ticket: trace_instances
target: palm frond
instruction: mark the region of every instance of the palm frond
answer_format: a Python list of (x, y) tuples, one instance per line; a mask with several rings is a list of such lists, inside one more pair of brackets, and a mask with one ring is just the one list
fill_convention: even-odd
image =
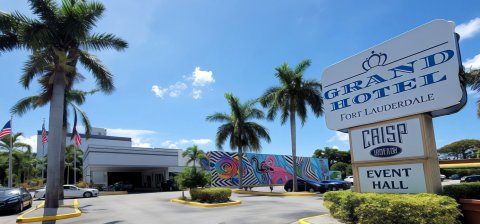
[(232, 135), (233, 129), (233, 124), (229, 123), (225, 124), (224, 124), (219, 127), (218, 126), (216, 137), (216, 145), (219, 149), (223, 149), (222, 148), (223, 143), (227, 140), (228, 137), (232, 138), (231, 133)]
[(225, 113), (215, 113), (215, 114), (207, 116), (206, 120), (208, 121), (215, 122), (229, 122), (231, 121), (231, 117), (227, 114)]
[(58, 6), (55, 1), (51, 0), (30, 0), (30, 7), (34, 14), (38, 15), (41, 20), (47, 23), (54, 24), (57, 22), (57, 18), (55, 12), (58, 8)]
[(90, 138), (91, 134), (91, 130), (92, 128), (91, 123), (88, 117), (84, 111), (76, 105), (74, 103), (70, 103), (70, 104), (74, 109), (74, 117), (75, 115), (74, 127), (76, 127), (76, 121), (77, 111), (80, 115), (82, 120), (82, 122), (85, 128), (85, 133), (86, 139)]
[(30, 96), (22, 99), (17, 102), (10, 110), (12, 114), (16, 114), (20, 116), (24, 115), (27, 111), (44, 105), (49, 102), (47, 101), (49, 100), (45, 101), (42, 96)]
[(297, 74), (301, 74), (311, 65), (311, 61), (308, 59), (306, 59), (302, 61), (295, 67), (294, 73)]
[(108, 93), (112, 92), (114, 90), (113, 77), (113, 76), (102, 63), (98, 58), (93, 55), (92, 55), (85, 51), (80, 51), (80, 61), (85, 68), (90, 71), (91, 71), (96, 80), (97, 85), (102, 92)]
[(81, 47), (87, 50), (95, 50), (114, 49), (118, 51), (124, 50), (124, 49), (128, 48), (128, 43), (122, 39), (112, 34), (94, 34), (90, 36), (89, 36), (84, 40), (80, 42), (80, 47)]

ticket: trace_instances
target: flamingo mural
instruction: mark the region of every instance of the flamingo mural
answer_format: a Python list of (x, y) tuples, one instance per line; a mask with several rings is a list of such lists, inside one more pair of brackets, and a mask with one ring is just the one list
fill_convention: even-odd
[[(264, 154), (245, 153), (242, 161), (244, 165), (244, 178), (245, 186), (250, 186), (283, 185), (289, 180), (293, 178), (292, 160), (291, 156)], [(238, 186), (238, 155), (234, 153), (213, 151), (207, 153), (209, 168), (212, 178), (212, 186), (224, 187), (227, 186)], [(298, 157), (299, 168), (297, 171), (298, 177), (308, 181), (318, 181), (323, 180), (328, 173), (327, 161), (326, 159), (322, 159), (306, 157)]]

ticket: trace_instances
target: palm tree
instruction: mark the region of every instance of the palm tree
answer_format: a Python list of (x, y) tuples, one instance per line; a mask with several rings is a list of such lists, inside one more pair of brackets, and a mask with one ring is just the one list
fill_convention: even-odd
[(255, 101), (248, 101), (242, 104), (239, 99), (230, 93), (226, 93), (225, 96), (230, 107), (230, 114), (224, 113), (216, 113), (207, 117), (207, 121), (216, 121), (225, 123), (218, 128), (216, 136), (216, 146), (221, 149), (224, 142), (230, 137), (230, 147), (233, 151), (236, 147), (238, 151), (239, 177), (239, 188), (242, 188), (243, 184), (243, 165), (242, 161), (243, 157), (243, 153), (247, 150), (257, 152), (261, 150), (260, 140), (263, 139), (269, 143), (270, 141), (270, 137), (266, 128), (252, 121), (254, 119), (264, 119), (264, 113), (260, 110), (254, 107)]
[(25, 65), (21, 81), (23, 87), (28, 88), (32, 80), (38, 76), (47, 77), (51, 84), (52, 96), (50, 103), (49, 128), (49, 158), (46, 194), (45, 207), (50, 208), (57, 208), (59, 196), (56, 192), (60, 192), (60, 166), (62, 146), (63, 130), (64, 94), (68, 85), (75, 79), (77, 62), (79, 62), (92, 73), (102, 91), (109, 93), (114, 90), (112, 75), (106, 68), (99, 59), (87, 51), (109, 49), (122, 50), (129, 46), (125, 41), (111, 34), (99, 34), (91, 32), (98, 20), (102, 15), (105, 9), (102, 3), (94, 2), (87, 2), (83, 0), (63, 0), (60, 7), (55, 0), (29, 0), (32, 12), (39, 17), (32, 19), (17, 12), (11, 14), (0, 12), (0, 52), (16, 49), (30, 49), (32, 53)]
[(281, 110), (281, 125), (285, 124), (288, 119), (290, 120), (291, 137), (293, 164), (293, 190), (297, 192), (297, 174), (296, 149), (296, 116), (297, 114), (303, 126), (307, 118), (307, 106), (308, 104), (317, 118), (323, 114), (323, 100), (321, 94), (321, 84), (315, 80), (304, 80), (303, 73), (310, 65), (310, 60), (302, 60), (293, 70), (285, 63), (275, 68), (276, 71), (275, 76), (280, 80), (280, 86), (272, 87), (266, 90), (259, 100), (263, 107), (268, 108), (267, 118), (274, 121), (277, 111)]
[[(25, 143), (19, 142), (19, 137), (24, 135), (23, 134), (22, 132), (17, 132), (17, 133), (8, 135), (0, 139), (0, 149), (7, 150), (9, 152), (9, 172), (8, 177), (9, 175), (9, 180), (13, 180), (13, 170), (14, 166), (12, 164), (14, 158), (11, 157), (15, 156), (13, 154), (15, 149), (19, 150), (20, 149), (25, 148), (29, 151), (31, 151), (31, 146)], [(12, 151), (10, 153), (10, 148)], [(14, 183), (12, 182), (8, 181), (10, 182), (8, 183)], [(19, 177), (18, 176), (17, 181)]]
[[(474, 69), (467, 72), (465, 73), (466, 79), (465, 77), (466, 83), (467, 85), (471, 87), (472, 90), (477, 91), (478, 94), (480, 91), (480, 69)], [(478, 100), (477, 103), (477, 115), (480, 119), (480, 100)]]
[(193, 162), (193, 166), (195, 170), (196, 168), (196, 161), (200, 161), (201, 159), (206, 158), (206, 155), (204, 151), (200, 149), (199, 149), (197, 145), (193, 145), (192, 147), (188, 147), (182, 154), (183, 157), (188, 157), (188, 160), (186, 165), (188, 165)]
[[(80, 114), (81, 119), (85, 128), (85, 133), (88, 140), (91, 130), (91, 125), (89, 120), (85, 112), (80, 109), (79, 105), (82, 105), (85, 101), (87, 95), (96, 93), (99, 90), (86, 91), (70, 89), (72, 87), (68, 87), (65, 93), (64, 102), (64, 109), (63, 128), (62, 132), (63, 138), (66, 139), (67, 130), (68, 122), (67, 120), (69, 112), (68, 108), (70, 107), (74, 114), (73, 130), (76, 130), (77, 118), (77, 113)], [(29, 110), (38, 108), (47, 105), (50, 101), (52, 92), (46, 77), (39, 78), (39, 83), (42, 88), (40, 95), (26, 97), (18, 101), (11, 109), (11, 113), (16, 115), (22, 116)], [(63, 150), (61, 151), (60, 160), (61, 164), (60, 166), (61, 170), (64, 170), (65, 165), (64, 161), (65, 153), (66, 142), (67, 141), (63, 140), (62, 143)], [(59, 197), (63, 200), (63, 188), (60, 188)], [(64, 179), (62, 176), (60, 185), (64, 184)]]
[[(73, 175), (76, 175), (82, 170), (78, 167), (82, 167), (83, 161), (83, 152), (82, 150), (77, 148), (76, 146), (71, 144), (66, 147), (65, 162), (66, 169), (67, 175), (67, 184), (69, 183), (70, 177), (69, 178), (70, 171), (74, 165), (75, 160), (77, 162), (76, 166), (77, 168), (73, 170)], [(74, 158), (76, 155), (76, 159)], [(72, 183), (75, 184), (77, 183)]]

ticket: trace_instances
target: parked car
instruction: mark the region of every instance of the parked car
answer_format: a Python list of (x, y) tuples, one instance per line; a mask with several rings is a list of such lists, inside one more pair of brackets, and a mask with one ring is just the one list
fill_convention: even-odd
[(442, 182), (443, 181), (446, 179), (446, 176), (442, 174), (440, 174), (440, 178)]
[(170, 179), (168, 180), (167, 181), (162, 183), (161, 188), (162, 186), (162, 191), (175, 191), (179, 190), (179, 189), (176, 184), (174, 180)]
[(319, 182), (326, 187), (326, 191), (345, 190), (350, 189), (351, 185), (350, 182), (338, 180), (326, 180)]
[(353, 176), (348, 176), (343, 180), (347, 182), (349, 182), (352, 186), (354, 183)]
[(0, 188), (0, 211), (4, 212), (5, 211), (12, 211), (20, 212), (24, 210), (26, 208), (28, 208), (32, 206), (32, 200), (33, 200), (31, 195), (26, 189), (22, 188)]
[[(297, 189), (300, 191), (320, 192), (322, 192), (322, 187), (320, 183), (307, 182), (301, 179), (297, 179)], [(284, 187), (285, 191), (290, 192), (294, 191), (293, 190), (293, 180), (289, 180), (285, 183)]]
[(472, 175), (468, 176), (465, 176), (460, 179), (460, 182), (480, 182), (480, 175)]
[(454, 180), (458, 180), (462, 178), (457, 174), (454, 174), (450, 176), (449, 179)]
[[(98, 196), (98, 189), (86, 188), (79, 188), (73, 185), (65, 185), (63, 186), (64, 190), (64, 197), (66, 198), (79, 197), (84, 197), (86, 198)], [(46, 189), (44, 188), (43, 188), (36, 191), (35, 190), (34, 198), (38, 199), (46, 197), (45, 196)]]
[[(316, 182), (305, 181), (301, 179), (297, 179), (297, 189), (301, 191), (303, 191), (318, 192), (323, 193), (327, 191), (337, 190), (344, 189), (350, 189), (351, 184), (349, 182), (337, 180), (328, 180)], [(293, 180), (288, 180), (284, 186), (284, 188), (287, 192), (291, 192), (293, 189)]]
[(115, 191), (129, 191), (133, 190), (133, 184), (129, 183), (131, 182), (123, 181), (119, 181), (121, 182), (117, 182), (112, 185), (108, 186), (108, 190)]

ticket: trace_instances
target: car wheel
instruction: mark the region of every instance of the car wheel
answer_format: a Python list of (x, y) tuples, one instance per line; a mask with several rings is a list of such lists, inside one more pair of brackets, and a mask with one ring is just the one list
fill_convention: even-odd
[(17, 211), (20, 212), (22, 212), (24, 209), (23, 203), (24, 202), (20, 201)]
[(287, 188), (287, 192), (292, 192), (292, 189), (291, 188)]
[(312, 187), (311, 189), (310, 187), (309, 192), (314, 192), (315, 191)]
[(92, 193), (90, 192), (86, 192), (82, 195), (86, 198), (92, 197)]
[(336, 191), (337, 189), (337, 187), (336, 186), (332, 186), (331, 189), (332, 191)]

